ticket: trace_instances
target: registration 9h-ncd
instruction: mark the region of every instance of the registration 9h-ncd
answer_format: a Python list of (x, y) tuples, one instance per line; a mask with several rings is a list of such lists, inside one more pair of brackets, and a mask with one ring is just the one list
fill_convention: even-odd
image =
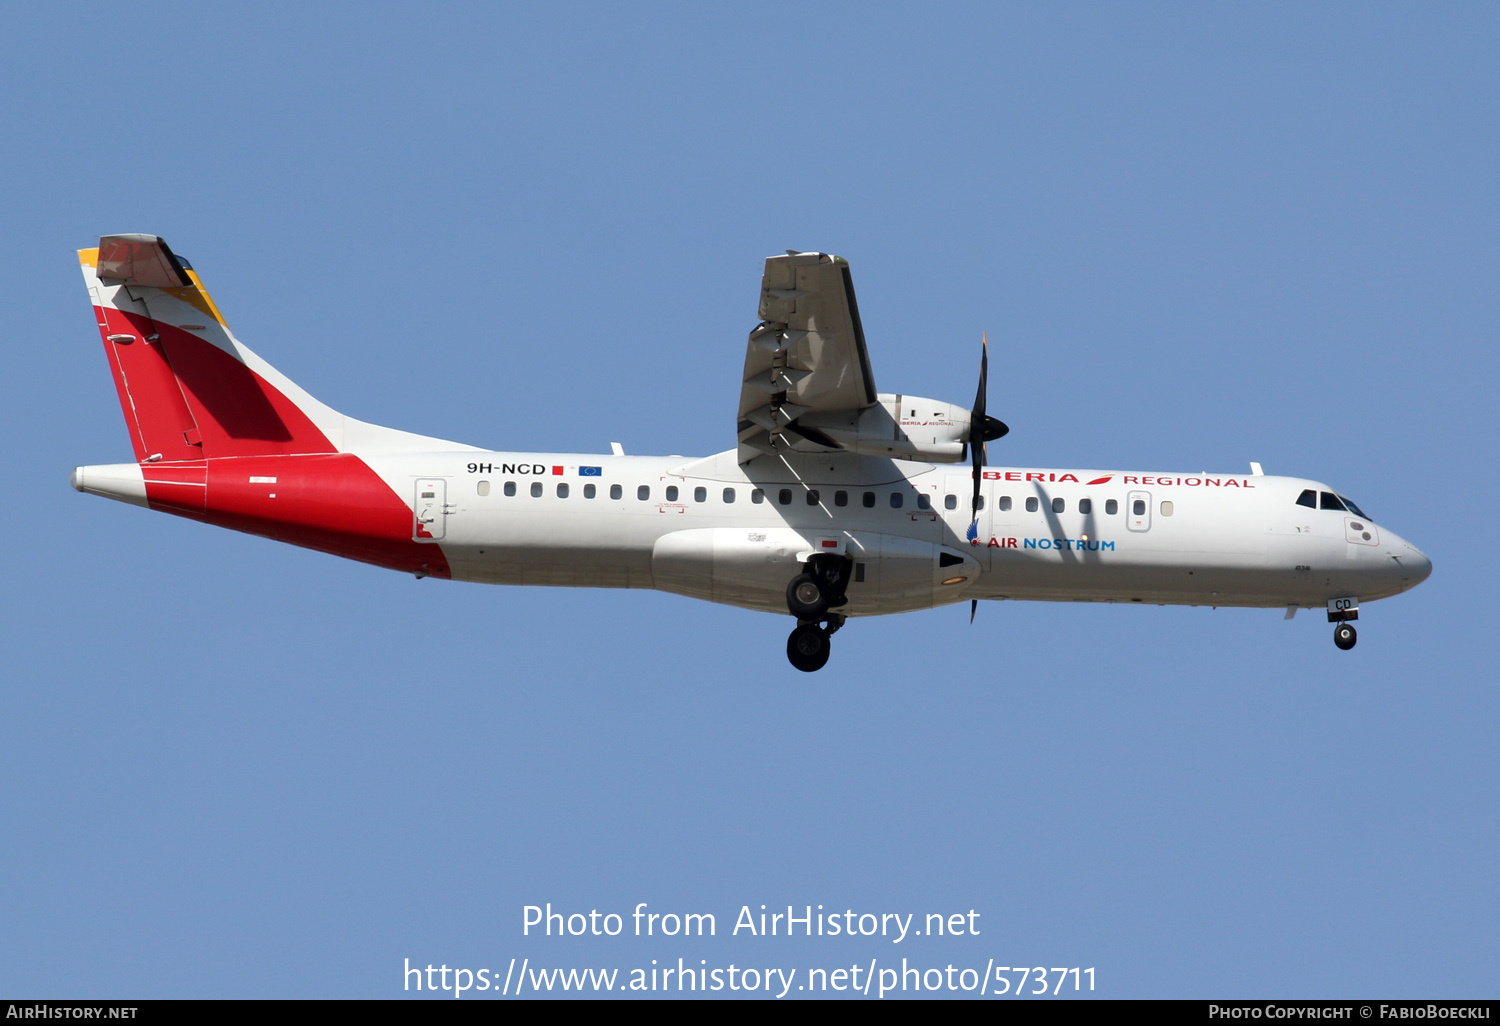
[(765, 259), (757, 322), (747, 340), (733, 448), (701, 458), (590, 454), (493, 451), (358, 421), (319, 402), (236, 339), (193, 267), (155, 235), (109, 235), (78, 254), (134, 451), (133, 462), (75, 468), (75, 489), (425, 577), (513, 585), (652, 588), (794, 618), (785, 650), (793, 666), (811, 672), (827, 663), (831, 638), (849, 619), (970, 602), (970, 620), (979, 600), (1083, 601), (1285, 608), (1325, 608), (1341, 650), (1354, 647), (1360, 602), (1396, 595), (1425, 580), (1429, 559), (1327, 483), (1261, 473), (1171, 473), (991, 466), (986, 448), (1009, 430), (986, 411), (987, 347), (982, 349), (977, 392), (971, 406), (877, 390), (847, 261), (825, 253), (792, 251)]

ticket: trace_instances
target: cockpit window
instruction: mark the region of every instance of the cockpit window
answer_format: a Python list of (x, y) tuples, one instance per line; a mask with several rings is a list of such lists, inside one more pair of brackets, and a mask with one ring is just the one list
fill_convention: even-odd
[(1334, 493), (1325, 492), (1321, 492), (1321, 509), (1328, 510), (1347, 511), (1346, 507)]
[(1297, 504), (1313, 509), (1317, 509), (1317, 498), (1315, 490), (1309, 489), (1304, 489), (1296, 500)]
[(1345, 497), (1340, 496), (1348, 510), (1358, 516), (1367, 520), (1371, 518), (1365, 513), (1353, 502)]

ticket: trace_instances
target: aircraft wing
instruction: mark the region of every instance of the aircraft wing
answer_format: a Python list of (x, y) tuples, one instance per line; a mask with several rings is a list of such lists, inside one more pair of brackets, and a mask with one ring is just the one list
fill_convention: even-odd
[(837, 452), (841, 447), (810, 427), (799, 431), (796, 420), (806, 413), (857, 412), (875, 404), (877, 397), (848, 264), (843, 258), (818, 252), (792, 253), (766, 258), (759, 305), (760, 324), (749, 335), (738, 415), (739, 460), (743, 463), (759, 454), (784, 451)]

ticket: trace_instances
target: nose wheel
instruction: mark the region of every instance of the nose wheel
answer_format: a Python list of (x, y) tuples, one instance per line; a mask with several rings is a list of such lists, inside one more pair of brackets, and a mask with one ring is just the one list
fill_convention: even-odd
[(1328, 621), (1336, 624), (1334, 635), (1335, 645), (1341, 650), (1350, 650), (1355, 646), (1357, 639), (1357, 632), (1350, 622), (1359, 619), (1358, 598), (1354, 596), (1348, 596), (1328, 600)]
[(1357, 633), (1354, 627), (1347, 623), (1340, 623), (1335, 627), (1334, 642), (1339, 649), (1348, 651), (1354, 647), (1357, 641)]

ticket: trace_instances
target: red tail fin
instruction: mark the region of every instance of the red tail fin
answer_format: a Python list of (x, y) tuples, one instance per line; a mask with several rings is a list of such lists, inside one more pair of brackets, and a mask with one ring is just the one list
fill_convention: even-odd
[(160, 238), (147, 235), (119, 235), (102, 237), (99, 250), (80, 250), (80, 258), (138, 462), (183, 462), (215, 457), (335, 452), (330, 434), (337, 436), (341, 417), (304, 395), (236, 341), (189, 263), (174, 254)]

